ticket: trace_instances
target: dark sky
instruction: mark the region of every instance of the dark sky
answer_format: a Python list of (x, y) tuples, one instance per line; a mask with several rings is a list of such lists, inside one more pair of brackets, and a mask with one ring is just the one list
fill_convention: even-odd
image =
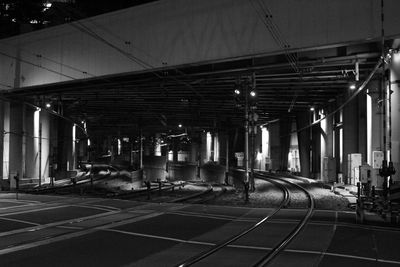
[(156, 1), (158, 0), (116, 0), (106, 1), (94, 0), (52, 1), (52, 7), (46, 8), (46, 0), (0, 0), (0, 38), (4, 38), (22, 33), (53, 26), (68, 22), (113, 11), (147, 3)]

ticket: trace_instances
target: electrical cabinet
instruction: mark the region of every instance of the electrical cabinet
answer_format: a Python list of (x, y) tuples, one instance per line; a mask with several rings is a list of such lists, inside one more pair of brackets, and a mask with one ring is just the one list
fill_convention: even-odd
[(363, 184), (367, 184), (367, 183), (372, 181), (372, 170), (373, 170), (371, 166), (367, 164), (364, 164), (359, 167), (360, 169), (360, 182)]
[(382, 166), (382, 162), (384, 158), (384, 155), (382, 151), (373, 151), (372, 154), (372, 167), (375, 169), (380, 169)]
[(356, 153), (350, 153), (352, 154), (348, 154), (348, 168), (347, 173), (348, 181), (346, 181), (350, 184), (356, 185), (359, 180), (360, 177), (359, 168), (362, 164), (362, 154)]

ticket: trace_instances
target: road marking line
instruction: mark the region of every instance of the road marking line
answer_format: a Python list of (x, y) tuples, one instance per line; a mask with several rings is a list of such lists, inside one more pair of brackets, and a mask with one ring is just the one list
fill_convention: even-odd
[(32, 206), (36, 204), (23, 204), (21, 205), (16, 205), (4, 207), (1, 207), (0, 210), (8, 210), (10, 209), (23, 207)]
[(0, 203), (4, 202), (7, 203), (16, 203), (20, 204), (18, 203), (34, 204), (41, 203), (40, 201), (27, 200), (11, 199), (1, 199), (0, 197)]
[(247, 219), (243, 219), (236, 217), (230, 217), (221, 215), (221, 216), (216, 215), (214, 216), (205, 214), (197, 213), (192, 213), (188, 214), (181, 212), (177, 211), (179, 212), (168, 212), (168, 214), (178, 215), (183, 216), (194, 217), (198, 217), (214, 219), (222, 220), (237, 221), (250, 222), (254, 222), (258, 220)]
[(371, 261), (385, 262), (389, 263), (398, 264), (400, 265), (400, 263), (399, 261), (395, 261), (380, 259), (366, 257), (360, 256), (350, 255), (344, 254), (334, 253), (326, 252), (325, 255), (341, 257), (348, 258), (359, 259)]
[(53, 206), (49, 207), (41, 208), (30, 210), (26, 210), (14, 212), (6, 213), (0, 215), (1, 217), (6, 216), (21, 214), (27, 213), (31, 213), (45, 210), (49, 210), (54, 209), (66, 207), (71, 206), (69, 205), (63, 205), (59, 206)]
[(0, 217), (0, 220), (4, 220), (18, 222), (22, 223), (29, 224), (37, 226), (41, 224), (39, 224), (35, 223), (22, 220), (15, 219), (11, 218)]
[(109, 223), (103, 226), (101, 226), (84, 230), (55, 237), (30, 243), (7, 248), (0, 250), (0, 255), (2, 255), (27, 249), (34, 248), (38, 246), (51, 244), (52, 243), (69, 239), (82, 236), (88, 234), (101, 230), (103, 230), (112, 227), (116, 227), (125, 224), (127, 224), (147, 219), (161, 215), (162, 213), (154, 213), (138, 217), (115, 223)]
[[(288, 249), (283, 250), (287, 252), (298, 253), (307, 254), (322, 255), (320, 254), (325, 255), (338, 257), (347, 258), (360, 259), (364, 260), (382, 262), (386, 263), (399, 264), (400, 266), (400, 262), (398, 261), (387, 260), (383, 259), (379, 259), (367, 257), (359, 256), (344, 254), (326, 252), (316, 251), (305, 250), (289, 249)], [(228, 245), (228, 247), (237, 248), (249, 249), (258, 250), (269, 251), (273, 249), (271, 248), (255, 246), (237, 245), (236, 245)]]
[(96, 204), (94, 205), (89, 205), (89, 207), (95, 207), (107, 209), (112, 210), (122, 210), (121, 208), (113, 207), (114, 206), (100, 205)]
[(104, 206), (91, 205), (87, 205), (83, 204), (84, 205), (77, 204), (73, 204), (69, 206), (71, 206), (84, 208), (93, 209), (94, 209), (106, 211), (120, 211), (120, 209), (116, 208), (107, 208)]
[(109, 211), (111, 212), (97, 214), (89, 216), (75, 218), (67, 220), (61, 221), (45, 224), (39, 224), (35, 226), (18, 229), (6, 232), (0, 233), (0, 237), (2, 236), (6, 236), (15, 234), (22, 233), (29, 231), (35, 231), (45, 229), (45, 228), (56, 227), (60, 225), (66, 224), (70, 224), (88, 220), (96, 218), (115, 214), (119, 213), (119, 211)]
[(69, 226), (59, 225), (61, 226), (56, 226), (57, 228), (68, 229), (77, 230), (81, 230), (85, 228), (81, 227), (73, 226)]
[(212, 243), (197, 241), (186, 240), (168, 237), (161, 236), (155, 235), (145, 234), (134, 232), (130, 232), (121, 230), (113, 229), (106, 229), (102, 231), (116, 232), (128, 235), (144, 237), (157, 239), (164, 240), (172, 241), (182, 243), (187, 243), (192, 244), (203, 245), (212, 246), (216, 244), (214, 243)]

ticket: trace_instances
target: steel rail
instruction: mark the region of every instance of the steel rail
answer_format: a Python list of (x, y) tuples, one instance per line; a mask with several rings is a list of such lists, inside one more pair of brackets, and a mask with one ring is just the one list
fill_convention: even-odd
[(200, 198), (213, 192), (213, 188), (211, 184), (208, 184), (208, 186), (206, 190), (198, 193), (193, 194), (189, 196), (184, 197), (170, 201), (170, 203), (180, 203), (187, 202), (187, 201), (195, 199), (200, 197)]
[(288, 190), (283, 186), (270, 178), (270, 182), (274, 184), (281, 189), (284, 195), (280, 204), (272, 213), (266, 216), (249, 228), (234, 236), (214, 246), (210, 249), (204, 252), (199, 254), (192, 257), (180, 264), (176, 265), (178, 267), (183, 267), (190, 266), (213, 254), (232, 243), (255, 229), (265, 222), (277, 213), (278, 211), (287, 206), (290, 200), (290, 194)]
[[(294, 238), (304, 227), (310, 218), (313, 212), (315, 204), (312, 196), (306, 189), (301, 186), (297, 184), (283, 179), (279, 177), (273, 177), (273, 178), (289, 184), (296, 187), (305, 193), (308, 199), (309, 205), (308, 210), (306, 214), (297, 226), (276, 246), (272, 250), (272, 251), (265, 256), (254, 265), (252, 266), (265, 266), (269, 264), (278, 254), (284, 250), (284, 249)], [(258, 173), (257, 176), (265, 176), (267, 175)]]
[[(154, 185), (156, 186), (153, 186), (149, 189), (142, 189), (134, 191), (128, 192), (115, 193), (115, 194), (108, 196), (108, 197), (120, 199), (131, 199), (133, 198), (142, 196), (150, 192), (151, 194), (154, 193), (159, 192), (160, 189), (158, 185)], [(176, 184), (166, 185), (162, 184), (161, 191), (166, 191), (172, 189), (176, 187), (183, 186), (186, 184), (184, 183), (179, 183), (181, 184)]]

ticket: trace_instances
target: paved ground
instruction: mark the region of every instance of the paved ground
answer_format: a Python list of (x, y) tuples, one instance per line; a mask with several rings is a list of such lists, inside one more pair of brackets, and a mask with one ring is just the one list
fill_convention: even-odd
[[(0, 262), (2, 266), (174, 266), (197, 254), (202, 252), (253, 225), (259, 220), (272, 212), (272, 208), (257, 208), (172, 204), (145, 203), (119, 200), (88, 198), (75, 198), (52, 196), (41, 196), (20, 194), (17, 201), (14, 194), (0, 193)], [(357, 225), (355, 221), (355, 214), (350, 211), (338, 211), (316, 210), (313, 215), (311, 221), (306, 227), (287, 247), (284, 253), (280, 255), (272, 262), (271, 266), (400, 266), (400, 255), (397, 244), (400, 244), (400, 229), (384, 228), (375, 226)], [(194, 266), (251, 266), (270, 251), (288, 232), (292, 230), (305, 211), (301, 210), (282, 210), (273, 219), (215, 254), (199, 262)]]

